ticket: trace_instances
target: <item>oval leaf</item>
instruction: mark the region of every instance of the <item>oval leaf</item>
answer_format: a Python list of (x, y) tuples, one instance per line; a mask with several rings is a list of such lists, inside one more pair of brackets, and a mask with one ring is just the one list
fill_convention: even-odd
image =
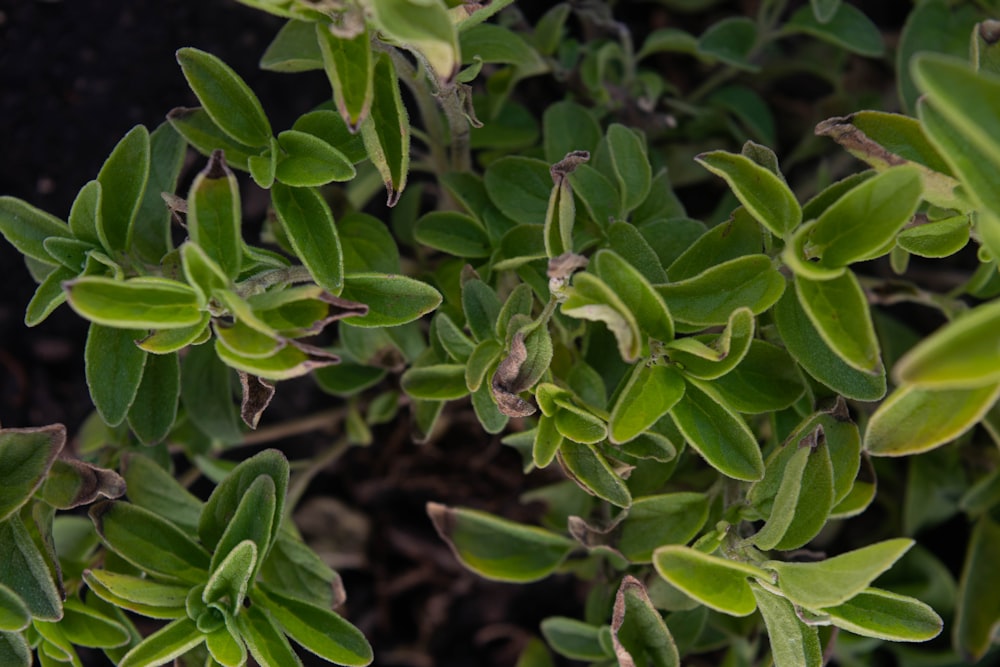
[(747, 577), (765, 578), (767, 573), (755, 566), (707, 554), (685, 546), (671, 545), (659, 548), (653, 554), (653, 565), (661, 577), (674, 586), (711, 609), (735, 616), (747, 616), (755, 610), (757, 605)]
[(340, 241), (330, 208), (317, 191), (311, 188), (299, 188), (277, 183), (272, 188), (272, 202), (293, 249), (318, 284), (335, 295), (340, 295), (344, 288), (343, 257)]

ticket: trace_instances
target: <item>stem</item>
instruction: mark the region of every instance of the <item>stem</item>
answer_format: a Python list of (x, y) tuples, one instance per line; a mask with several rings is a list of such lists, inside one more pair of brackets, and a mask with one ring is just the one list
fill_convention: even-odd
[(305, 468), (297, 473), (289, 485), (286, 502), (286, 507), (289, 512), (297, 505), (308, 486), (317, 474), (335, 462), (350, 448), (351, 444), (346, 436), (342, 436), (333, 443), (327, 450), (317, 457)]
[(286, 438), (317, 430), (334, 427), (342, 421), (346, 414), (346, 408), (340, 407), (322, 411), (297, 419), (262, 428), (247, 434), (238, 446), (256, 445)]
[(470, 144), (471, 132), (469, 122), (463, 109), (460, 84), (453, 83), (447, 85), (437, 96), (439, 102), (447, 120), (450, 132), (451, 146), (451, 169), (459, 173), (471, 171), (471, 149)]
[(244, 297), (260, 293), (273, 286), (284, 283), (310, 282), (314, 279), (307, 268), (301, 265), (297, 265), (285, 268), (270, 270), (253, 276), (236, 285), (236, 291), (239, 296)]

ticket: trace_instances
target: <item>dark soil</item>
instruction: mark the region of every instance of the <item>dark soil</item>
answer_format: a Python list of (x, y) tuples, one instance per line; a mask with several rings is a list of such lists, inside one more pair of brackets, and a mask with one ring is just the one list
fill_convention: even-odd
[[(405, 422), (377, 431), (374, 445), (352, 451), (312, 482), (298, 515), (320, 552), (328, 552), (344, 578), (349, 600), (341, 611), (362, 629), (375, 648), (377, 665), (409, 667), (510, 667), (529, 636), (538, 634), (539, 620), (555, 614), (579, 616), (582, 603), (573, 579), (560, 576), (529, 586), (502, 585), (480, 579), (462, 568), (434, 532), (424, 510), (427, 501), (475, 507), (530, 521), (517, 497), (526, 489), (517, 455), (477, 428), (458, 423), (433, 444), (413, 445)], [(280, 75), (259, 70), (256, 63), (282, 21), (228, 0), (193, 2), (189, 0), (70, 1), (0, 0), (0, 144), (3, 148), (0, 194), (19, 197), (64, 219), (79, 188), (95, 176), (118, 139), (137, 123), (154, 129), (172, 107), (196, 103), (173, 56), (177, 48), (191, 45), (217, 54), (245, 78), (261, 99), (277, 131), (330, 94), (323, 74)], [(36, 286), (15, 249), (0, 242), (0, 423), (11, 428), (63, 422), (73, 435), (92, 409), (83, 373), (85, 322), (64, 306), (34, 330), (23, 327), (23, 312)], [(276, 402), (264, 417), (263, 428), (337, 404), (306, 379), (280, 384)], [(271, 442), (294, 459), (314, 455), (333, 442), (334, 433), (320, 433)], [(264, 216), (256, 198), (245, 203), (247, 218)], [(188, 180), (201, 162), (193, 153), (185, 173)], [(91, 652), (92, 664), (107, 664), (101, 653)], [(254, 189), (243, 180), (245, 194)]]

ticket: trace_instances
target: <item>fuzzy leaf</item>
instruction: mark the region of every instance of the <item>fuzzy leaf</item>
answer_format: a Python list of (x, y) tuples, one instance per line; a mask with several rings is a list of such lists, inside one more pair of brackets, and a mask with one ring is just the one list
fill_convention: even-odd
[(775, 667), (821, 667), (823, 663), (823, 654), (816, 627), (805, 625), (799, 618), (793, 606), (790, 602), (763, 589), (755, 584), (751, 584), (751, 588), (764, 621), (769, 637), (772, 657)]
[(159, 665), (168, 663), (203, 642), (206, 636), (197, 628), (194, 620), (185, 617), (175, 620), (148, 636), (130, 650), (119, 662), (119, 667), (143, 667), (151, 665)]
[(463, 397), (469, 393), (465, 379), (466, 366), (460, 364), (437, 364), (429, 366), (412, 367), (403, 373), (400, 379), (400, 386), (409, 395), (415, 398), (431, 400), (451, 400)]
[(32, 618), (39, 620), (56, 621), (62, 617), (62, 594), (53, 579), (45, 558), (21, 520), (16, 513), (0, 523), (0, 584), (14, 593), (28, 609)]
[(632, 575), (625, 575), (616, 595), (611, 626), (614, 650), (620, 667), (637, 667), (641, 665), (651, 665), (655, 667), (680, 667), (680, 659), (677, 647), (662, 617), (651, 601), (644, 585)]
[(110, 426), (116, 426), (124, 421), (139, 389), (146, 359), (147, 353), (132, 342), (141, 335), (140, 331), (107, 327), (92, 322), (89, 329), (85, 350), (85, 372), (92, 399), (102, 419)]
[(366, 25), (363, 21), (359, 33), (351, 37), (341, 37), (334, 34), (330, 26), (322, 22), (315, 22), (315, 40), (318, 44), (323, 66), (330, 81), (337, 110), (349, 128), (356, 132), (369, 113), (374, 95), (374, 60), (370, 36)]
[[(832, 13), (826, 8), (822, 15), (827, 20), (820, 19), (820, 14), (809, 7), (803, 7), (796, 11), (784, 25), (784, 30), (791, 33), (804, 33), (832, 43), (855, 53), (869, 57), (877, 57), (882, 55), (884, 51), (881, 32), (877, 26), (857, 8), (841, 1)], [(826, 4), (833, 4), (826, 0)]]
[(680, 374), (673, 366), (644, 362), (640, 362), (633, 370), (626, 385), (622, 390), (611, 412), (608, 424), (610, 441), (617, 444), (630, 441), (644, 432), (670, 411), (681, 398), (686, 387)]
[[(375, 59), (373, 99), (370, 114), (361, 124), (360, 129), (366, 151), (380, 174), (387, 191), (387, 205), (391, 207), (396, 204), (405, 187), (409, 168), (410, 142), (410, 121), (402, 100), (394, 65), (387, 53), (382, 53)], [(391, 0), (396, 2), (408, 0)]]
[(278, 183), (272, 189), (272, 201), (293, 248), (318, 284), (335, 295), (340, 295), (344, 287), (343, 256), (339, 237), (330, 208), (317, 191), (311, 188), (300, 188), (288, 186)]
[(839, 276), (830, 280), (816, 281), (799, 276), (795, 278), (795, 289), (800, 305), (827, 346), (851, 367), (871, 375), (884, 374), (879, 347), (866, 297), (854, 273), (848, 270)]
[(756, 566), (711, 555), (680, 545), (669, 545), (658, 548), (653, 554), (653, 565), (661, 577), (674, 586), (711, 609), (735, 616), (746, 616), (752, 613), (757, 605), (748, 580), (750, 576), (764, 578), (767, 574)]
[(914, 598), (874, 588), (868, 588), (844, 603), (835, 607), (822, 609), (823, 613), (829, 615), (832, 624), (855, 634), (890, 641), (922, 642), (932, 639), (941, 632), (943, 621), (928, 605)]
[(995, 567), (1000, 557), (1000, 527), (987, 513), (977, 520), (973, 528), (965, 558), (959, 588), (953, 642), (969, 662), (978, 661), (990, 648), (997, 629), (1000, 624), (1000, 583), (995, 575)]
[(677, 492), (638, 498), (634, 501), (622, 523), (617, 548), (626, 558), (635, 563), (650, 562), (654, 552), (659, 546), (685, 544), (698, 534), (708, 518), (709, 502), (705, 494), (689, 492)]
[(740, 201), (756, 220), (778, 237), (783, 237), (798, 226), (802, 219), (802, 211), (794, 195), (784, 181), (769, 170), (757, 164), (745, 156), (721, 151), (700, 154), (696, 160), (710, 171), (726, 180)]
[(348, 300), (365, 304), (369, 309), (366, 315), (351, 318), (351, 325), (359, 327), (390, 327), (408, 323), (437, 308), (442, 299), (441, 294), (430, 285), (402, 275), (371, 273), (346, 275), (341, 296)]
[[(573, 441), (567, 437), (560, 447), (558, 455), (565, 470), (583, 490), (618, 507), (629, 507), (632, 503), (632, 496), (623, 479), (614, 470), (602, 454), (590, 445)], [(557, 427), (559, 416), (564, 412), (560, 411), (555, 416)]]
[[(194, 326), (202, 317), (196, 292), (186, 284), (163, 278), (135, 278), (124, 281), (95, 276), (86, 276), (70, 281), (64, 285), (70, 305), (82, 316), (98, 324), (108, 327), (135, 329), (173, 329)], [(138, 334), (132, 338), (141, 338)]]
[(5, 521), (30, 499), (35, 490), (41, 485), (54, 461), (65, 445), (66, 439), (66, 429), (61, 423), (43, 427), (20, 429), (0, 429), (0, 521)]
[(4, 195), (0, 200), (0, 233), (22, 254), (49, 265), (57, 263), (42, 246), (45, 240), (53, 236), (67, 238), (72, 238), (72, 234), (65, 222), (19, 199)]
[(373, 21), (380, 31), (392, 40), (418, 52), (426, 59), (432, 70), (441, 81), (450, 81), (456, 74), (461, 61), (456, 29), (450, 19), (444, 2), (440, 0), (372, 0), (368, 7), (371, 12)]
[(488, 257), (491, 253), (490, 240), (485, 228), (475, 218), (452, 211), (436, 211), (425, 214), (417, 222), (414, 231), (415, 238), (421, 243), (454, 256), (465, 258), (475, 258)]
[(129, 250), (133, 234), (133, 224), (143, 198), (149, 176), (150, 160), (150, 139), (148, 130), (140, 125), (132, 129), (118, 143), (103, 165), (97, 178), (103, 194), (100, 200), (101, 211), (98, 221), (97, 233), (106, 250), (113, 253)]

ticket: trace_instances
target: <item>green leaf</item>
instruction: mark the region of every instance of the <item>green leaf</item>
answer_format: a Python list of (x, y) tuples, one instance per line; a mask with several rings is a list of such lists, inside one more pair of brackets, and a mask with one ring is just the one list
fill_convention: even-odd
[(526, 224), (540, 224), (545, 220), (552, 186), (552, 180), (549, 170), (549, 165), (540, 160), (519, 156), (506, 156), (490, 163), (485, 172), (484, 182), (491, 201), (504, 215), (519, 223)]
[(787, 350), (803, 369), (817, 380), (845, 397), (865, 401), (873, 401), (885, 396), (886, 382), (884, 373), (874, 376), (854, 369), (829, 348), (806, 314), (793, 290), (787, 290), (773, 310), (775, 322)]
[(653, 552), (660, 546), (685, 544), (695, 537), (704, 525), (709, 515), (709, 501), (705, 494), (689, 492), (678, 492), (643, 497), (635, 499), (620, 527), (617, 549), (633, 563), (646, 563), (652, 560)]
[(479, 511), (461, 508), (451, 508), (435, 503), (428, 503), (427, 511), (438, 533), (449, 545), (456, 556), (466, 567), (489, 579), (513, 582), (527, 582), (541, 579), (552, 573), (575, 547), (575, 542), (562, 536), (540, 528), (517, 523)]
[(854, 273), (848, 270), (838, 277), (829, 280), (815, 281), (799, 276), (795, 278), (795, 289), (800, 304), (826, 345), (851, 367), (871, 375), (884, 374), (880, 351), (866, 297)]
[(809, 562), (794, 562), (768, 561), (763, 565), (777, 574), (779, 587), (783, 595), (795, 604), (811, 609), (818, 609), (840, 605), (866, 589), (874, 579), (891, 567), (914, 543), (912, 539), (899, 538), (884, 541), (819, 561)]
[(958, 592), (953, 640), (954, 644), (968, 662), (978, 661), (990, 649), (1000, 618), (1000, 583), (996, 576), (996, 564), (1000, 558), (1000, 526), (987, 514), (983, 514), (976, 522), (967, 548)]
[(109, 618), (89, 607), (75, 597), (71, 597), (66, 600), (64, 607), (64, 616), (59, 622), (60, 629), (71, 643), (75, 645), (93, 648), (111, 648), (125, 645), (129, 642), (130, 636), (125, 626)]
[(185, 47), (177, 51), (177, 60), (189, 85), (212, 120), (227, 134), (240, 143), (254, 147), (263, 147), (269, 145), (272, 134), (271, 127), (258, 98), (241, 77), (216, 56), (191, 47)]
[(662, 617), (653, 604), (642, 582), (630, 575), (625, 575), (616, 595), (611, 626), (614, 650), (621, 667), (633, 667), (650, 664), (656, 667), (680, 667), (680, 659), (677, 647)]
[(330, 81), (337, 110), (349, 128), (354, 132), (358, 129), (369, 113), (374, 95), (374, 61), (370, 36), (366, 24), (362, 21), (357, 34), (350, 37), (335, 35), (331, 26), (323, 22), (315, 22), (315, 40), (318, 44), (323, 66)]
[(565, 439), (556, 427), (555, 417), (543, 413), (539, 418), (532, 446), (532, 461), (537, 468), (542, 469), (551, 464)]
[(639, 436), (670, 411), (681, 398), (685, 390), (685, 384), (681, 375), (674, 367), (650, 362), (640, 362), (635, 367), (612, 408), (608, 423), (610, 442), (617, 444), (627, 442)]
[(942, 632), (943, 621), (928, 605), (914, 598), (874, 588), (868, 588), (844, 603), (832, 608), (826, 608), (821, 611), (830, 617), (830, 622), (836, 626), (858, 635), (892, 641), (922, 642), (932, 639)]
[(557, 654), (576, 660), (593, 661), (605, 659), (610, 657), (610, 651), (603, 646), (600, 640), (600, 628), (575, 619), (557, 616), (544, 619), (540, 625), (541, 632), (547, 643)]
[(85, 268), (88, 257), (88, 252), (94, 249), (93, 245), (87, 242), (63, 237), (56, 236), (45, 239), (43, 247), (50, 257), (58, 262), (62, 268), (70, 269), (74, 276)]
[(185, 327), (156, 330), (136, 341), (136, 345), (145, 351), (160, 355), (176, 352), (186, 347), (208, 339), (210, 315), (208, 312), (203, 312), (200, 319), (196, 324)]
[(205, 641), (205, 636), (196, 626), (194, 620), (185, 617), (176, 620), (168, 624), (147, 637), (128, 652), (119, 663), (119, 667), (141, 667), (165, 664)]
[(15, 514), (0, 523), (0, 584), (14, 593), (28, 609), (32, 618), (38, 620), (57, 621), (63, 616), (61, 587), (57, 588), (44, 556), (17, 514)]
[[(250, 160), (260, 155), (260, 149), (240, 143), (231, 137), (215, 123), (206, 110), (200, 107), (192, 108), (177, 107), (171, 110), (166, 118), (175, 131), (200, 153), (207, 157), (217, 150), (223, 150), (226, 162), (232, 167), (248, 172)], [(270, 145), (270, 138), (266, 144)]]
[(253, 540), (246, 539), (227, 551), (221, 543), (213, 556), (213, 561), (220, 554), (226, 554), (218, 563), (213, 563), (211, 575), (205, 585), (201, 600), (206, 603), (219, 605), (234, 616), (242, 609), (248, 586), (254, 575), (254, 571), (259, 562), (257, 546)]
[(279, 218), (296, 253), (319, 285), (336, 295), (340, 295), (344, 288), (343, 257), (339, 237), (329, 207), (317, 191), (311, 188), (297, 188), (278, 183), (272, 187), (272, 200)]
[(269, 590), (279, 590), (285, 595), (308, 601), (329, 608), (333, 607), (342, 594), (340, 577), (310, 548), (302, 541), (289, 522), (283, 522), (279, 536), (260, 568), (260, 579), (267, 584)]
[(687, 233), (683, 233), (685, 219), (674, 220), (667, 223), (669, 230), (663, 229), (665, 233), (676, 234), (689, 241), (668, 265), (668, 274), (671, 281), (679, 281), (691, 278), (720, 263), (749, 255), (760, 254), (763, 250), (763, 237), (761, 225), (741, 206), (736, 209), (728, 220), (706, 231), (703, 225), (686, 227), (692, 236), (697, 233), (696, 239), (691, 239)]
[(387, 191), (387, 205), (391, 207), (397, 203), (406, 183), (409, 166), (410, 144), (410, 124), (406, 109), (403, 104), (394, 65), (387, 53), (380, 53), (374, 64), (374, 92), (370, 114), (361, 124), (360, 129), (366, 152), (382, 177)]
[(149, 176), (150, 158), (150, 139), (148, 131), (144, 126), (139, 125), (130, 130), (118, 143), (103, 165), (97, 178), (103, 194), (100, 198), (101, 213), (98, 219), (97, 233), (105, 249), (112, 253), (129, 250), (133, 233), (132, 227), (143, 198)]
[[(602, 137), (601, 127), (587, 108), (569, 100), (562, 100), (546, 107), (543, 117), (545, 160), (552, 165), (569, 153), (575, 151), (587, 151), (593, 155)], [(573, 182), (574, 189), (579, 190)], [(575, 178), (571, 175), (571, 181)]]
[(888, 251), (895, 236), (912, 217), (921, 198), (922, 184), (919, 170), (913, 166), (906, 165), (887, 170), (853, 187), (827, 208), (815, 222), (802, 226), (786, 248), (784, 256), (791, 268), (801, 275), (809, 275), (801, 264), (815, 264), (817, 269), (830, 272), (830, 278), (840, 274), (839, 268), (860, 260), (876, 257)]
[(667, 275), (654, 248), (643, 234), (635, 225), (624, 222), (613, 222), (607, 227), (608, 247), (639, 272), (649, 283), (656, 284), (667, 282)]
[(194, 584), (202, 583), (206, 580), (210, 561), (209, 553), (174, 524), (150, 511), (128, 503), (117, 501), (102, 501), (92, 506), (89, 513), (103, 542), (113, 551), (140, 569), (151, 574)]
[(925, 389), (908, 384), (896, 389), (879, 407), (869, 420), (864, 437), (864, 449), (874, 456), (903, 456), (927, 451), (951, 441), (977, 424), (1000, 396), (1000, 383), (965, 389)]
[(744, 156), (723, 151), (716, 151), (699, 155), (696, 160), (711, 172), (723, 178), (730, 186), (737, 197), (755, 219), (778, 237), (783, 237), (797, 227), (802, 220), (802, 211), (794, 195), (783, 179)]
[(66, 428), (58, 423), (50, 426), (19, 429), (0, 429), (0, 521), (5, 521), (29, 500), (36, 489), (40, 486), (53, 463), (66, 443)]
[(678, 28), (659, 28), (650, 32), (636, 55), (637, 61), (658, 53), (683, 53), (695, 56), (698, 50), (698, 40), (692, 35)]
[[(162, 192), (174, 193), (177, 188), (177, 183), (185, 158), (187, 147), (185, 140), (169, 123), (164, 122), (150, 134), (150, 153), (149, 178), (132, 227), (131, 245), (140, 257), (151, 263), (158, 263), (172, 247), (171, 234), (172, 211), (164, 204)], [(82, 224), (88, 229), (87, 240), (93, 240), (88, 230), (98, 228), (99, 224), (95, 221)], [(86, 208), (92, 210), (93, 203), (88, 203)], [(70, 225), (73, 229), (73, 216), (71, 212)], [(88, 211), (87, 217), (94, 215)]]
[(824, 526), (834, 505), (833, 470), (830, 453), (823, 440), (817, 436), (800, 442), (784, 467), (779, 486), (773, 500), (771, 511), (765, 524), (752, 539), (759, 548), (767, 550), (773, 549), (788, 550), (802, 547), (814, 538)]
[(191, 588), (187, 585), (165, 584), (143, 577), (139, 577), (106, 570), (85, 570), (82, 576), (88, 587), (102, 599), (116, 606), (153, 618), (180, 618), (187, 615), (183, 604)]
[(203, 503), (184, 487), (166, 470), (145, 455), (132, 454), (126, 461), (123, 472), (127, 486), (129, 499), (136, 505), (152, 511), (167, 519), (184, 529), (196, 530)]
[(492, 252), (488, 234), (480, 222), (469, 216), (451, 211), (435, 211), (426, 214), (417, 220), (414, 232), (416, 240), (423, 244), (452, 255), (464, 258), (477, 258), (488, 257)]
[(21, 633), (15, 632), (0, 631), (0, 660), (4, 664), (13, 667), (30, 667), (32, 664), (32, 654), (31, 649)]
[[(261, 474), (247, 487), (213, 553), (210, 569), (214, 576), (222, 566), (222, 559), (229, 559), (235, 550), (242, 549), (241, 556), (231, 567), (236, 567), (235, 574), (243, 573), (243, 564), (250, 563), (246, 570), (248, 581), (253, 581), (260, 565), (267, 557), (272, 537), (275, 533), (273, 523), (281, 518), (274, 513), (278, 503), (275, 482), (269, 475)], [(232, 613), (236, 613), (243, 600), (231, 597)], [(243, 544), (248, 540), (254, 545), (253, 559)], [(209, 597), (212, 587), (210, 582), (204, 594)], [(234, 582), (233, 576), (223, 575), (230, 582)], [(245, 581), (241, 590), (240, 597), (245, 593)], [(213, 602), (207, 596), (205, 602)]]
[(556, 165), (551, 170), (555, 183), (550, 192), (544, 223), (543, 237), (547, 256), (553, 258), (573, 251), (573, 229), (576, 217), (575, 198), (565, 171), (560, 172)]
[(656, 290), (662, 297), (674, 319), (692, 325), (721, 325), (727, 323), (732, 312), (740, 307), (747, 307), (756, 315), (766, 310), (778, 301), (784, 291), (784, 279), (766, 255), (748, 255), (721, 263), (689, 279), (656, 286)]
[(206, 646), (211, 656), (211, 660), (225, 667), (241, 667), (246, 664), (247, 656), (246, 646), (238, 636), (238, 630), (231, 626), (231, 622), (205, 634)]
[[(123, 281), (97, 276), (86, 276), (64, 283), (69, 304), (82, 316), (97, 324), (112, 328), (141, 329), (171, 329), (189, 327), (198, 323), (202, 317), (196, 292), (185, 283), (163, 278), (141, 277)], [(134, 340), (142, 337), (142, 332), (131, 332)]]
[(818, 18), (811, 7), (800, 7), (783, 26), (783, 31), (787, 33), (805, 33), (829, 42), (858, 54), (869, 57), (879, 57), (884, 53), (884, 47), (880, 30), (868, 17), (855, 7), (846, 3), (839, 3), (838, 7), (825, 21)]
[(755, 437), (744, 421), (705, 389), (701, 384), (688, 383), (686, 392), (670, 411), (672, 419), (685, 438), (705, 459), (708, 463), (728, 477), (748, 481), (759, 480), (764, 474), (763, 458)]
[(191, 348), (182, 360), (181, 385), (181, 400), (188, 418), (203, 432), (210, 437), (229, 444), (241, 441), (242, 437), (237, 409), (233, 401), (232, 372), (219, 358), (211, 345), (200, 345)]
[[(31, 612), (19, 595), (5, 585), (0, 584), (0, 633), (21, 632), (31, 624)], [(2, 656), (2, 650), (0, 650), (0, 656)]]
[(401, 273), (399, 252), (396, 242), (388, 228), (381, 220), (361, 213), (349, 213), (337, 223), (339, 235), (341, 240), (345, 273), (349, 274), (370, 272), (389, 273)]
[(293, 640), (311, 652), (332, 663), (343, 665), (362, 667), (371, 663), (373, 659), (372, 648), (362, 633), (350, 623), (331, 610), (269, 590), (263, 590), (253, 595), (261, 594), (263, 605), (282, 628)]
[(93, 502), (99, 497), (114, 498), (124, 495), (125, 487), (124, 480), (114, 471), (70, 458), (63, 458), (55, 461), (39, 494), (48, 504), (57, 509), (70, 509)]
[(947, 217), (903, 230), (897, 237), (897, 243), (899, 247), (917, 256), (933, 258), (943, 258), (954, 254), (966, 246), (970, 237), (970, 224), (969, 217), (965, 215)]
[(321, 24), (303, 20), (289, 20), (282, 27), (268, 46), (261, 58), (259, 65), (261, 69), (280, 72), (298, 72), (322, 69), (324, 65), (323, 56), (316, 38), (317, 32), (314, 26)]
[(823, 653), (816, 628), (804, 624), (799, 618), (792, 604), (786, 600), (767, 591), (755, 584), (751, 584), (751, 589), (767, 628), (774, 667), (820, 667), (823, 663)]
[(755, 339), (750, 342), (749, 350), (737, 366), (726, 374), (712, 381), (712, 386), (731, 408), (742, 413), (757, 414), (782, 410), (790, 406), (801, 397), (805, 389), (805, 384), (796, 364), (786, 350), (761, 340)]
[(43, 244), (46, 239), (52, 237), (73, 238), (70, 228), (61, 220), (19, 199), (4, 195), (0, 200), (0, 232), (21, 254), (52, 266), (57, 262), (45, 249)]
[(26, 326), (31, 327), (36, 326), (46, 319), (57, 307), (66, 301), (66, 293), (63, 287), (63, 283), (76, 277), (78, 272), (64, 267), (56, 267), (39, 285), (26, 308), (24, 321)]
[(620, 124), (612, 123), (607, 130), (607, 145), (610, 159), (617, 182), (624, 211), (631, 211), (640, 205), (648, 195), (652, 178), (651, 170), (643, 143), (636, 132)]
[(302, 663), (294, 652), (284, 635), (279, 629), (270, 615), (258, 605), (252, 605), (242, 610), (235, 620), (241, 637), (245, 642), (251, 654), (262, 667), (301, 667)]
[[(614, 470), (604, 456), (592, 445), (576, 442), (568, 437), (560, 446), (558, 453), (559, 460), (570, 477), (586, 491), (618, 507), (629, 507), (632, 503), (632, 496), (623, 479)], [(556, 425), (559, 426), (559, 417), (567, 411), (561, 410), (556, 413)]]
[(367, 305), (369, 309), (367, 315), (351, 318), (351, 325), (359, 327), (392, 327), (410, 322), (437, 308), (442, 300), (441, 294), (430, 285), (402, 275), (374, 273), (360, 273), (345, 276), (341, 297), (353, 301)]
[(619, 296), (603, 281), (594, 274), (587, 272), (579, 272), (573, 278), (572, 287), (566, 289), (568, 296), (563, 302), (561, 308), (562, 313), (572, 318), (603, 322), (615, 336), (622, 359), (629, 362), (636, 360), (640, 355), (643, 341), (635, 317)]
[(469, 328), (474, 338), (478, 341), (494, 340), (499, 321), (500, 314), (503, 307), (494, 290), (479, 279), (471, 279), (464, 282), (461, 289), (462, 305)]
[(352, 180), (356, 175), (356, 169), (350, 160), (339, 150), (315, 135), (297, 130), (286, 130), (277, 135), (278, 142), (284, 154), (278, 159), (275, 176), (280, 183), (295, 187), (307, 187), (324, 185), (332, 181), (342, 182)]
[(757, 605), (747, 577), (765, 578), (767, 574), (756, 566), (711, 555), (680, 545), (669, 545), (658, 548), (653, 554), (653, 565), (661, 577), (674, 586), (711, 609), (735, 616), (746, 616), (752, 613)]
[(141, 380), (134, 399), (127, 415), (129, 425), (143, 444), (152, 445), (163, 440), (172, 428), (177, 415), (178, 401), (180, 394), (180, 365), (176, 352), (171, 354), (147, 356)]
[(756, 24), (748, 18), (742, 17), (729, 17), (713, 23), (701, 36), (698, 40), (698, 52), (704, 55), (718, 60), (735, 68), (750, 71), (757, 71), (759, 67), (747, 60), (758, 38)]
[(953, 321), (926, 338), (913, 348), (899, 361), (893, 371), (898, 382), (926, 389), (968, 389), (1000, 382), (1000, 344), (996, 339), (995, 333), (1000, 325), (1000, 301), (993, 301), (961, 314)]
[(141, 381), (147, 353), (133, 343), (142, 333), (138, 331), (106, 327), (92, 322), (89, 329), (85, 350), (85, 367), (87, 382), (94, 403), (103, 420), (110, 426), (116, 426), (124, 421), (137, 394)]
[(423, 367), (412, 367), (403, 373), (400, 379), (400, 386), (409, 395), (415, 398), (431, 400), (452, 400), (463, 397), (469, 393), (465, 379), (466, 366), (460, 364), (437, 364)]
[(456, 75), (461, 60), (456, 29), (450, 19), (444, 2), (440, 0), (373, 0), (368, 6), (373, 22), (384, 35), (403, 46), (421, 54), (439, 80), (448, 82)]
[[(251, 526), (253, 513), (250, 506), (244, 507), (240, 504), (260, 475), (271, 477), (274, 486), (274, 502), (272, 520), (268, 528), (268, 539), (259, 543), (265, 546), (259, 551), (263, 557), (276, 538), (283, 515), (289, 475), (288, 461), (282, 453), (273, 449), (268, 449), (241, 462), (216, 488), (204, 506), (198, 525), (198, 534), (202, 544), (213, 550), (224, 541), (255, 535), (256, 529)], [(266, 486), (258, 489), (260, 503), (269, 507), (267, 499), (270, 495)], [(237, 530), (248, 531), (229, 534), (229, 526), (236, 521), (238, 516), (243, 523)]]
[(635, 268), (611, 250), (601, 249), (591, 259), (593, 272), (618, 296), (634, 317), (637, 325), (642, 332), (655, 339), (663, 342), (670, 341), (674, 335), (672, 319), (664, 301), (643, 275)]
[(665, 347), (669, 356), (687, 375), (706, 380), (714, 380), (727, 374), (741, 362), (750, 349), (753, 338), (755, 322), (752, 312), (745, 307), (733, 311), (724, 330), (712, 340), (711, 336), (702, 335), (682, 338), (672, 341)]
[(337, 112), (328, 109), (320, 108), (297, 117), (291, 129), (314, 135), (340, 151), (355, 165), (365, 159), (367, 155), (363, 139), (359, 133), (350, 129)]

